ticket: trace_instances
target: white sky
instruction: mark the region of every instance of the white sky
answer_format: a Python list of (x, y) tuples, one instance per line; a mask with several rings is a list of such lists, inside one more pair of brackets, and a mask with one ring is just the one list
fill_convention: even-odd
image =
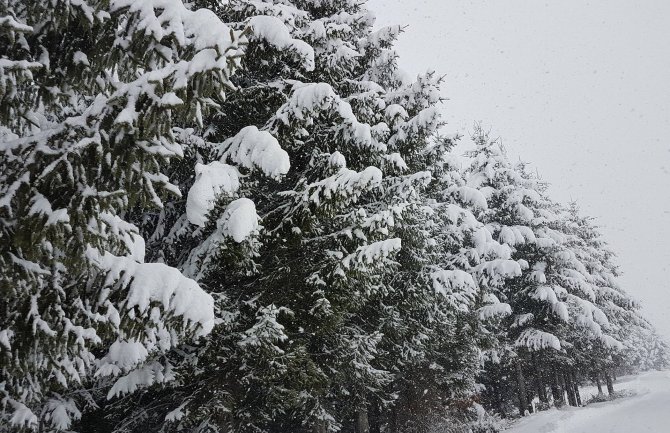
[(670, 337), (670, 74), (670, 1), (503, 0), (491, 1), (424, 0), (370, 0), (369, 7), (377, 16), (379, 26), (394, 24), (409, 25), (397, 44), (400, 67), (412, 75), (432, 69), (446, 76), (444, 114), (449, 123), (447, 131), (469, 134), (474, 121), (480, 121), (502, 139), (509, 152), (532, 164), (551, 185), (552, 196), (563, 203), (576, 198), (586, 214), (596, 217), (611, 247), (617, 252), (623, 276), (622, 283), (630, 293), (642, 302), (646, 314), (664, 335)]

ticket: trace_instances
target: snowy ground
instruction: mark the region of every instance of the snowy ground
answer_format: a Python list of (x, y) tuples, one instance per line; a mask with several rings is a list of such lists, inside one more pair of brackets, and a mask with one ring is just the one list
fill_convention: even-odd
[[(566, 407), (559, 410), (553, 409), (524, 418), (511, 426), (505, 433), (635, 433), (648, 432), (661, 433), (670, 432), (670, 371), (645, 373), (639, 376), (625, 377), (615, 384), (615, 390), (629, 390), (638, 394), (610, 402), (591, 404), (583, 408)], [(587, 400), (592, 390), (588, 389), (582, 393), (582, 400)]]

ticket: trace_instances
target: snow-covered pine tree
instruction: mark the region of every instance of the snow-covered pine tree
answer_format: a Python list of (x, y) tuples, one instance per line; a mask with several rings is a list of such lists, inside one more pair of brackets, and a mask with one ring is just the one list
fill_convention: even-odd
[[(359, 80), (364, 50), (359, 44), (370, 34), (371, 18), (359, 2), (296, 2), (293, 7), (268, 2), (251, 5), (234, 3), (231, 15), (251, 29), (249, 60), (244, 90), (251, 106), (257, 106), (259, 90), (265, 103), (257, 108), (232, 111), (232, 115), (273, 134), (290, 155), (291, 169), (280, 184), (255, 191), (264, 227), (263, 245), (258, 262), (262, 272), (240, 287), (231, 311), (241, 311), (232, 332), (238, 340), (230, 364), (230, 381), (246, 385), (243, 392), (228, 398), (232, 408), (229, 421), (235, 430), (284, 428), (336, 431), (369, 401), (381, 400), (382, 387), (390, 381), (390, 374), (373, 366), (381, 333), (366, 326), (360, 311), (381, 287), (382, 270), (395, 265), (386, 258), (401, 246), (386, 227), (392, 215), (373, 205), (381, 194), (382, 167), (387, 149), (384, 139), (382, 87), (374, 83)], [(258, 335), (262, 329), (253, 325), (267, 319), (278, 333)], [(254, 356), (255, 347), (270, 347), (263, 357)], [(257, 401), (258, 394), (274, 396), (265, 401)], [(267, 375), (274, 376), (268, 388)], [(283, 362), (275, 361), (279, 352)], [(269, 310), (278, 311), (268, 318)]]
[(478, 127), (474, 136), (476, 148), (471, 154), (472, 162), (467, 172), (469, 185), (480, 190), (487, 199), (489, 209), (477, 215), (488, 225), (496, 240), (513, 248), (512, 257), (521, 263), (524, 270), (521, 276), (506, 283), (499, 297), (511, 305), (512, 315), (503, 328), (506, 340), (513, 350), (508, 352), (514, 357), (509, 366), (515, 370), (520, 411), (524, 412), (528, 406), (527, 389), (524, 376), (532, 376), (538, 396), (547, 402), (546, 385), (555, 379), (542, 369), (551, 366), (550, 359), (564, 349), (561, 343), (571, 344), (565, 332), (566, 326), (571, 323), (590, 332), (596, 338), (604, 338), (602, 328), (608, 324), (606, 316), (595, 304), (587, 270), (567, 245), (567, 237), (561, 224), (560, 207), (547, 197), (545, 184), (526, 170), (523, 164), (512, 165), (499, 144)]
[[(428, 262), (435, 258), (433, 236), (424, 223), (435, 224), (423, 192), (448, 147), (435, 136), (439, 123), (435, 105), (439, 102), (438, 79), (431, 74), (405, 86), (400, 81), (391, 44), (400, 29), (396, 27), (371, 33), (372, 17), (359, 2), (232, 2), (217, 6), (217, 14), (232, 27), (248, 34), (249, 43), (239, 70), (232, 78), (237, 88), (214, 116), (205, 120), (207, 140), (224, 143), (216, 153), (199, 152), (190, 165), (232, 161), (231, 150), (239, 148), (237, 137), (249, 133), (271, 135), (289, 155), (291, 169), (281, 178), (270, 181), (254, 176), (250, 165), (242, 170), (245, 180), (236, 194), (253, 198), (262, 221), (257, 244), (243, 254), (244, 271), (234, 270), (235, 256), (224, 257), (231, 248), (216, 246), (200, 256), (200, 245), (232, 197), (221, 193), (203, 228), (193, 228), (182, 202), (167, 216), (151, 217), (150, 231), (157, 227), (168, 236), (146, 236), (157, 241), (149, 248), (195, 277), (203, 287), (222, 294), (219, 313), (226, 320), (184, 365), (193, 374), (184, 376), (180, 386), (148, 396), (132, 417), (138, 424), (119, 424), (119, 431), (167, 421), (162, 428), (203, 430), (266, 431), (281, 429), (325, 431), (375, 428), (390, 420), (387, 409), (399, 390), (392, 380), (414, 355), (427, 367), (432, 363), (422, 354), (431, 338), (449, 334), (454, 303), (473, 304), (473, 279), (457, 265), (441, 259), (448, 267), (440, 272)], [(440, 374), (443, 379), (465, 370), (455, 354)], [(431, 346), (435, 356), (443, 349), (450, 336)], [(449, 392), (472, 382), (471, 378), (451, 383)], [(466, 341), (469, 355), (475, 351), (473, 341)], [(194, 181), (183, 175), (184, 188)]]
[[(659, 335), (657, 331), (652, 329), (647, 335), (643, 345), (647, 356), (645, 357), (644, 362), (639, 364), (641, 370), (651, 370), (649, 369), (662, 370), (667, 369), (670, 365), (670, 348), (666, 339)], [(627, 365), (624, 361), (624, 366)]]
[(655, 333), (653, 327), (639, 312), (640, 307), (618, 283), (619, 271), (614, 263), (615, 255), (610, 249), (592, 218), (582, 216), (577, 204), (573, 202), (564, 211), (566, 232), (569, 236), (568, 245), (588, 271), (593, 292), (593, 301), (603, 312), (608, 319), (607, 333), (600, 338), (593, 339), (592, 334), (582, 335), (576, 342), (571, 357), (575, 358), (581, 372), (596, 383), (604, 381), (611, 385), (611, 378), (613, 370), (622, 369), (629, 373), (650, 367), (645, 363), (653, 359), (652, 363), (658, 361), (663, 365), (662, 356), (658, 358), (653, 354), (646, 351), (650, 344), (662, 350), (662, 341), (658, 340), (658, 346), (651, 342), (655, 340)]
[[(361, 195), (380, 186), (381, 170), (357, 162), (357, 158), (379, 161), (366, 153), (381, 155), (384, 148), (373, 141), (371, 127), (358, 121), (348, 100), (338, 94), (331, 82), (345, 73), (337, 68), (353, 68), (355, 61), (339, 62), (332, 57), (352, 56), (362, 29), (370, 25), (365, 11), (352, 1), (345, 12), (327, 5), (237, 1), (215, 6), (218, 14), (234, 28), (248, 32), (249, 44), (239, 72), (233, 79), (238, 88), (214, 117), (206, 119), (208, 139), (225, 143), (215, 152), (198, 152), (201, 167), (229, 162), (244, 165), (235, 155), (254, 156), (240, 137), (278, 139), (289, 154), (292, 169), (279, 184), (247, 177), (252, 166), (239, 168), (248, 182), (236, 194), (253, 196), (263, 221), (262, 248), (247, 255), (248, 272), (230, 272), (234, 260), (220, 260), (229, 248), (208, 241), (216, 221), (231, 197), (224, 189), (206, 215), (202, 232), (189, 226), (198, 223), (184, 214), (184, 203), (178, 203), (172, 212), (152, 217), (148, 229), (157, 228), (168, 237), (156, 236), (152, 251), (159, 251), (163, 242), (168, 241), (166, 260), (193, 275), (205, 288), (222, 294), (219, 313), (225, 320), (205, 346), (196, 351), (197, 366), (217, 365), (216, 369), (193, 368), (195, 374), (183, 380), (184, 386), (160, 396), (172, 404), (166, 428), (231, 429), (238, 431), (275, 428), (282, 425), (298, 428), (336, 428), (335, 419), (326, 412), (331, 384), (338, 384), (338, 377), (330, 377), (337, 363), (345, 369), (365, 364), (379, 337), (375, 334), (363, 335), (353, 326), (339, 328), (347, 311), (357, 302), (354, 290), (373, 286), (369, 279), (384, 265), (383, 258), (398, 247), (397, 241), (370, 243), (351, 239), (350, 224), (361, 224), (365, 217), (361, 206), (354, 205)], [(326, 302), (318, 304), (322, 296), (318, 270), (332, 280), (332, 310)], [(349, 154), (359, 171), (349, 169), (340, 148)], [(322, 339), (340, 352), (329, 355), (320, 347)], [(338, 286), (348, 275), (353, 280), (345, 293)], [(153, 411), (157, 422), (165, 422), (166, 412)], [(144, 421), (138, 418), (139, 424), (118, 426), (132, 430)], [(351, 351), (351, 342), (359, 343), (359, 351)], [(313, 68), (317, 59), (321, 64), (318, 74)], [(344, 356), (351, 357), (349, 362), (339, 360)], [(193, 181), (184, 176), (185, 185)]]
[[(522, 274), (519, 264), (512, 260), (510, 248), (495, 241), (486, 227), (474, 217), (473, 211), (486, 208), (486, 201), (480, 192), (467, 186), (461, 175), (458, 162), (451, 152), (458, 137), (442, 137), (437, 132), (439, 123), (426, 137), (427, 149), (414, 156), (414, 161), (421, 161), (431, 171), (432, 179), (421, 199), (422, 217), (404, 227), (403, 246), (397, 259), (401, 266), (388, 283), (403, 300), (396, 307), (398, 312), (383, 330), (384, 335), (395, 338), (397, 345), (388, 352), (394, 361), (390, 363), (395, 374), (394, 390), (398, 395), (398, 401), (389, 415), (395, 428), (401, 431), (428, 431), (440, 423), (454, 424), (456, 418), (467, 416), (478, 391), (475, 383), (482, 356), (492, 348), (490, 333), (485, 327), (509, 314), (509, 306), (499, 301), (493, 292), (508, 278)], [(424, 87), (438, 93), (439, 81), (429, 75), (407, 90), (406, 97), (418, 103), (427, 98), (415, 90)], [(397, 141), (417, 140), (412, 134), (406, 134)]]
[[(336, 155), (340, 173), (345, 161), (354, 161), (356, 169), (364, 173), (375, 163), (383, 176), (378, 186), (365, 185), (362, 195), (353, 189), (351, 202), (346, 195), (314, 199), (311, 191), (309, 201), (301, 191), (302, 203), (274, 205), (282, 212), (270, 211), (268, 218), (282, 217), (277, 230), (285, 230), (279, 249), (286, 249), (284, 238), (296, 234), (302, 245), (281, 255), (309, 258), (300, 262), (306, 265), (324, 249), (330, 256), (304, 277), (313, 303), (308, 303), (309, 314), (300, 320), (311, 333), (307, 347), (318, 341), (321, 351), (334, 355), (324, 363), (316, 357), (316, 368), (331, 375), (324, 397), (319, 396), (318, 409), (320, 420), (313, 428), (320, 431), (339, 427), (343, 420), (354, 418), (356, 429), (399, 428), (397, 410), (388, 411), (388, 405), (396, 395), (404, 393), (418, 405), (416, 386), (409, 374), (401, 380), (412, 386), (403, 389), (399, 378), (412, 362), (423, 365), (425, 373), (443, 357), (449, 341), (465, 344), (470, 355), (476, 345), (465, 334), (449, 335), (459, 308), (474, 307), (477, 288), (463, 266), (438, 267), (451, 260), (443, 257), (426, 225), (440, 222), (431, 221), (435, 211), (426, 206), (428, 195), (424, 192), (432, 179), (431, 172), (441, 163), (451, 143), (437, 136), (440, 121), (436, 106), (439, 101), (439, 79), (432, 73), (404, 86), (399, 77), (391, 44), (400, 30), (396, 27), (370, 33), (371, 20), (357, 2), (349, 4), (347, 12), (327, 17), (324, 21), (347, 19), (363, 27), (349, 35), (350, 23), (342, 27), (344, 33), (334, 32), (342, 41), (311, 42), (314, 47), (317, 69), (313, 72), (344, 97), (357, 117), (344, 123), (358, 124), (354, 131), (321, 132), (307, 119), (305, 140), (310, 149), (328, 149), (324, 156), (312, 151), (311, 159), (293, 188), (300, 191), (311, 176), (317, 175), (317, 185), (332, 181), (311, 166), (326, 156), (332, 164)], [(440, 393), (454, 395), (470, 387), (474, 375), (448, 383), (448, 378), (471, 373), (455, 352), (450, 365), (444, 362), (439, 373), (429, 375), (442, 379)], [(403, 245), (392, 263), (370, 256), (367, 252), (389, 244), (395, 236)], [(354, 251), (365, 252), (365, 263), (357, 263), (357, 268), (340, 265)], [(343, 62), (341, 56), (347, 53), (346, 46), (358, 49), (360, 60)], [(326, 64), (339, 66), (336, 72), (318, 68), (323, 57), (338, 56), (338, 61), (329, 60)], [(301, 117), (287, 123), (283, 113), (279, 131), (300, 125)], [(497, 279), (503, 271), (492, 264), (487, 271)], [(293, 320), (306, 306), (292, 304)], [(508, 263), (507, 272), (514, 273), (521, 271), (516, 263)], [(278, 140), (288, 148), (297, 147), (284, 144), (296, 138), (289, 136)], [(334, 136), (338, 139), (326, 144), (318, 137)], [(282, 277), (289, 281), (297, 281), (293, 274)], [(365, 130), (372, 124), (370, 142)], [(318, 16), (319, 10), (309, 9), (312, 17)], [(328, 261), (335, 266), (334, 274), (329, 268)], [(415, 411), (412, 422), (422, 415)], [(343, 424), (341, 428), (348, 430), (354, 426)], [(351, 71), (341, 69), (351, 63)]]
[[(562, 378), (572, 387), (573, 370), (589, 364), (611, 369), (628, 362), (646, 365), (666, 350), (614, 282), (610, 257), (598, 255), (598, 236), (558, 216), (560, 209), (546, 197), (543, 182), (514, 164), (480, 133), (468, 185), (447, 156), (454, 141), (439, 136), (439, 79), (430, 73), (409, 84), (400, 79), (392, 46), (399, 27), (372, 32), (373, 17), (359, 0), (192, 0), (34, 1), (0, 0), (0, 217), (0, 291), (0, 369), (1, 420), (10, 428), (69, 429), (82, 412), (78, 399), (97, 409), (80, 422), (79, 429), (189, 431), (420, 431), (445, 415), (444, 408), (471, 407), (478, 360), (503, 361), (487, 370), (488, 379), (519, 375), (521, 401), (534, 392), (523, 376), (532, 377), (541, 399), (553, 377), (546, 364), (571, 367)], [(193, 346), (191, 338), (207, 334), (214, 326), (213, 308), (220, 320), (208, 338)], [(642, 336), (648, 349), (640, 357), (631, 336)], [(92, 371), (102, 392), (86, 390)], [(236, 38), (249, 38), (243, 60)], [(623, 350), (612, 350), (616, 338), (623, 342)]]
[(213, 298), (175, 268), (144, 261), (144, 239), (126, 217), (129, 210), (163, 206), (164, 197), (181, 194), (162, 171), (168, 159), (182, 157), (183, 149), (172, 127), (194, 125), (232, 86), (229, 78), (239, 60), (238, 36), (209, 10), (190, 10), (180, 0), (30, 1), (3, 0), (0, 4), (0, 320), (0, 429), (68, 430), (83, 410), (76, 402), (87, 401), (86, 393), (78, 389), (92, 377), (109, 377), (110, 395), (134, 391), (139, 386), (164, 381), (172, 376), (168, 365), (147, 358), (211, 331), (214, 324)]

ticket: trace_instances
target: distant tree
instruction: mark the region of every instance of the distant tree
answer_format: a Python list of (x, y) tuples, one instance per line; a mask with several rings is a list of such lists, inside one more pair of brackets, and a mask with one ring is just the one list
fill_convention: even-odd
[[(469, 186), (481, 191), (487, 200), (488, 207), (477, 215), (490, 229), (495, 240), (512, 248), (512, 257), (521, 264), (523, 271), (521, 275), (505, 283), (499, 295), (500, 299), (511, 306), (512, 314), (502, 326), (502, 332), (499, 336), (507, 347), (506, 355), (515, 359), (509, 363), (514, 370), (507, 375), (515, 377), (519, 409), (522, 414), (530, 407), (528, 395), (536, 393), (542, 402), (548, 403), (546, 384), (557, 382), (556, 375), (568, 383), (563, 385), (572, 390), (574, 359), (563, 356), (574, 343), (568, 330), (573, 328), (578, 332), (586, 332), (592, 338), (610, 342), (611, 338), (601, 329), (608, 324), (607, 317), (597, 305), (588, 271), (571, 248), (561, 215), (561, 207), (547, 197), (546, 184), (528, 171), (523, 163), (512, 165), (500, 144), (488, 136), (481, 128), (476, 128), (474, 138), (476, 148), (469, 155), (473, 161), (466, 171)], [(533, 384), (527, 383), (526, 376), (533, 376)]]

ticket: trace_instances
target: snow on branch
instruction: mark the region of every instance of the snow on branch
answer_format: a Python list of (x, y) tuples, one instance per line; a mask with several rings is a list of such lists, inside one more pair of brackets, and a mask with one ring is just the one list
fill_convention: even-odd
[(71, 426), (73, 421), (80, 419), (82, 415), (76, 404), (72, 399), (52, 398), (46, 403), (45, 408), (44, 420), (58, 430), (67, 431)]
[(138, 389), (156, 384), (172, 381), (175, 377), (169, 365), (166, 367), (157, 362), (150, 362), (133, 369), (126, 374), (118, 378), (108, 392), (107, 399), (134, 392)]
[(505, 259), (492, 259), (494, 260), (489, 260), (474, 267), (474, 271), (478, 274), (485, 274), (492, 277), (496, 276), (508, 278), (521, 276), (521, 266), (517, 261)]
[(375, 188), (381, 184), (382, 178), (382, 172), (376, 167), (371, 166), (359, 172), (343, 167), (334, 175), (308, 185), (302, 194), (301, 201), (307, 202), (311, 202), (318, 205), (325, 201), (340, 199), (344, 199), (347, 203), (351, 201), (355, 202), (363, 191)]
[(620, 350), (624, 349), (624, 347), (623, 343), (611, 336), (606, 334), (603, 334), (600, 338), (601, 341), (607, 348), (616, 350)]
[(259, 218), (253, 201), (246, 198), (240, 198), (229, 203), (222, 215), (217, 221), (217, 226), (213, 233), (206, 238), (200, 245), (191, 252), (183, 270), (186, 275), (198, 280), (203, 277), (216, 257), (216, 253), (224, 242), (230, 238), (239, 243), (243, 242), (253, 236), (259, 230)]
[(214, 326), (214, 302), (212, 297), (206, 292), (193, 280), (184, 276), (176, 269), (161, 263), (140, 263), (128, 257), (119, 257), (108, 252), (102, 253), (97, 249), (89, 248), (87, 252), (88, 258), (102, 271), (106, 273), (106, 286), (117, 284), (123, 289), (127, 291), (125, 298), (119, 305), (126, 310), (137, 309), (137, 313), (145, 318), (150, 315), (155, 319), (156, 310), (152, 308), (158, 304), (163, 308), (162, 316), (181, 317), (186, 325), (193, 330), (196, 337), (208, 334)]
[(432, 281), (433, 288), (436, 294), (440, 295), (446, 299), (450, 305), (460, 311), (468, 311), (478, 291), (478, 287), (470, 274), (464, 271), (458, 270), (437, 270), (430, 274)]
[(575, 312), (575, 321), (576, 325), (586, 329), (593, 335), (600, 338), (603, 334), (602, 327), (609, 327), (609, 321), (607, 317), (600, 308), (591, 302), (574, 295), (568, 294), (568, 299)]
[(348, 255), (342, 259), (342, 264), (345, 269), (350, 269), (361, 266), (365, 267), (369, 265), (383, 263), (383, 260), (401, 249), (401, 240), (397, 238), (394, 238), (376, 242), (357, 248), (356, 252)]
[(136, 31), (141, 31), (146, 35), (151, 36), (158, 42), (169, 36), (174, 37), (180, 46), (191, 45), (198, 51), (211, 48), (216, 51), (218, 55), (223, 55), (231, 46), (231, 29), (222, 22), (213, 11), (207, 9), (191, 10), (186, 7), (182, 0), (111, 0), (110, 5), (110, 12), (115, 13), (127, 8), (127, 14), (137, 14), (138, 19), (133, 22)]
[(294, 122), (310, 124), (312, 119), (324, 114), (336, 115), (339, 119), (336, 123), (336, 132), (346, 140), (353, 142), (355, 146), (362, 148), (374, 148), (382, 151), (386, 150), (386, 145), (373, 139), (370, 124), (359, 122), (354, 113), (350, 104), (339, 96), (328, 83), (298, 83), (293, 86), (293, 91), (289, 99), (277, 112), (270, 124), (280, 123), (287, 126), (294, 126)]
[(480, 320), (485, 321), (489, 320), (508, 316), (512, 314), (512, 310), (510, 305), (506, 303), (501, 302), (495, 295), (488, 293), (484, 295), (484, 300), (487, 304), (477, 310)]
[(287, 26), (278, 18), (270, 16), (254, 16), (249, 20), (248, 25), (252, 32), (250, 39), (257, 39), (263, 41), (279, 50), (288, 50), (296, 53), (303, 62), (303, 68), (307, 71), (313, 71), (315, 66), (314, 51), (309, 44), (301, 40), (293, 38)]
[(248, 169), (260, 169), (266, 176), (277, 178), (288, 173), (290, 166), (290, 162), (288, 153), (280, 147), (279, 143), (269, 132), (260, 130), (254, 126), (248, 126), (243, 128), (240, 132), (233, 137), (225, 141), (221, 147), (220, 154), (222, 160), (228, 160)]
[(254, 203), (249, 199), (245, 198), (241, 198), (229, 203), (220, 220), (221, 233), (225, 236), (231, 237), (235, 242), (239, 243), (244, 241), (257, 231), (258, 227), (258, 217)]
[(16, 401), (10, 398), (8, 401), (12, 407), (13, 411), (12, 415), (10, 419), (10, 424), (15, 427), (22, 428), (20, 427), (36, 428), (38, 424), (38, 417), (25, 405), (20, 402)]
[(524, 330), (515, 342), (515, 347), (523, 347), (535, 351), (550, 348), (557, 350), (561, 350), (561, 345), (559, 339), (554, 335), (550, 333), (531, 328), (530, 329)]

